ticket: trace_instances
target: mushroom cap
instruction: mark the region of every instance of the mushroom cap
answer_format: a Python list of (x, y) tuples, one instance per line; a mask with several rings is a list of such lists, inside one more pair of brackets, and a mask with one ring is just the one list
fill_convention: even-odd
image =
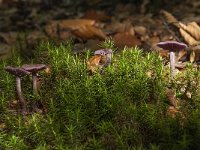
[(94, 55), (102, 55), (102, 56), (106, 54), (107, 53), (103, 50), (105, 49), (99, 49), (101, 50), (96, 50), (94, 53)]
[(178, 51), (186, 48), (188, 46), (186, 44), (175, 41), (167, 41), (163, 42), (160, 42), (156, 45), (159, 47), (164, 49), (165, 50), (174, 51)]
[(101, 50), (96, 50), (94, 54), (97, 55), (98, 54), (103, 56), (103, 55), (107, 54), (111, 54), (112, 53), (112, 49), (99, 49)]
[(112, 54), (112, 49), (106, 49), (105, 52), (106, 50), (106, 54)]
[(23, 69), (32, 73), (35, 73), (41, 70), (46, 69), (47, 66), (44, 64), (26, 64), (22, 66)]
[(28, 75), (31, 73), (21, 68), (15, 68), (10, 66), (6, 66), (8, 67), (5, 67), (5, 70), (10, 73), (16, 76), (21, 77), (27, 75)]

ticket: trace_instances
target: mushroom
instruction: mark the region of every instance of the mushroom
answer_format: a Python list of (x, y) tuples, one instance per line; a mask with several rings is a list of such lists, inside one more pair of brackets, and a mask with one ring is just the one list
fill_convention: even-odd
[(100, 61), (100, 65), (103, 65), (101, 66), (106, 67), (110, 64), (111, 60), (112, 49), (99, 49), (101, 50), (96, 50), (94, 54), (97, 55), (101, 55), (102, 57)]
[(112, 49), (107, 49), (106, 52), (106, 62), (104, 66), (105, 67), (106, 67), (111, 63)]
[(23, 69), (27, 71), (32, 73), (32, 77), (33, 87), (33, 93), (34, 95), (38, 95), (37, 84), (37, 75), (38, 71), (46, 69), (47, 66), (44, 64), (26, 64), (22, 66)]
[(17, 96), (21, 105), (22, 113), (23, 114), (27, 113), (26, 112), (26, 102), (23, 96), (21, 88), (21, 77), (27, 75), (28, 75), (31, 73), (21, 68), (16, 68), (9, 66), (8, 66), (4, 69), (11, 74), (12, 74), (16, 76), (16, 88)]
[(94, 53), (94, 55), (101, 55), (102, 56), (106, 54), (105, 50), (103, 49), (99, 49), (101, 50), (96, 50)]
[(173, 79), (175, 74), (174, 69), (175, 71), (175, 52), (177, 52), (181, 50), (186, 48), (187, 46), (186, 44), (174, 41), (166, 41), (164, 42), (160, 42), (156, 45), (159, 47), (164, 49), (165, 50), (169, 50), (170, 54), (170, 77), (172, 81)]
[(99, 49), (101, 50), (96, 50), (94, 54), (97, 55), (101, 55), (101, 59), (99, 63), (100, 69), (101, 67), (100, 74), (102, 74), (104, 73), (104, 70), (101, 69), (104, 68), (108, 66), (111, 62), (111, 59), (112, 49)]

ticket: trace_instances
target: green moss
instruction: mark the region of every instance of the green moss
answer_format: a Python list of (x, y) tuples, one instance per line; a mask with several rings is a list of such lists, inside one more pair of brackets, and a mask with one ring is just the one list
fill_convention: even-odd
[[(184, 103), (184, 107), (180, 108), (186, 118), (183, 124), (181, 117), (173, 118), (166, 115), (165, 111), (169, 105), (166, 101), (165, 89), (170, 85), (168, 75), (167, 77), (168, 69), (163, 65), (162, 60), (156, 53), (150, 53), (144, 54), (139, 48), (126, 48), (122, 51), (118, 53), (114, 53), (112, 57), (112, 62), (110, 66), (106, 68), (103, 75), (97, 73), (92, 76), (88, 74), (86, 67), (86, 61), (92, 54), (88, 51), (83, 55), (73, 54), (71, 50), (71, 41), (58, 45), (51, 43), (41, 43), (37, 48), (33, 59), (27, 62), (21, 56), (17, 55), (10, 60), (4, 61), (1, 65), (1, 70), (0, 85), (2, 85), (1, 93), (1, 113), (0, 122), (5, 123), (5, 127), (1, 129), (0, 142), (0, 146), (5, 149), (107, 149), (197, 149), (200, 147), (199, 142), (200, 132), (199, 119), (199, 87), (198, 80), (200, 71), (189, 66), (181, 75), (177, 75), (173, 87), (176, 91), (177, 97), (181, 99)], [(5, 72), (3, 68), (8, 65), (15, 66), (20, 66), (25, 63), (31, 63), (29, 62), (49, 64), (52, 70), (51, 74), (40, 73), (43, 80), (43, 83), (40, 89), (40, 98), (31, 96), (31, 82), (29, 78), (23, 78), (23, 91), (29, 104), (39, 99), (47, 110), (47, 113), (43, 114), (33, 113), (24, 118), (9, 111), (9, 101), (15, 99), (14, 88), (14, 77)], [(182, 86), (187, 86), (188, 91), (192, 91), (192, 97), (188, 100), (181, 91)], [(104, 43), (106, 48), (115, 47), (110, 40)], [(188, 84), (194, 81), (197, 84)], [(182, 84), (179, 83), (180, 79)]]

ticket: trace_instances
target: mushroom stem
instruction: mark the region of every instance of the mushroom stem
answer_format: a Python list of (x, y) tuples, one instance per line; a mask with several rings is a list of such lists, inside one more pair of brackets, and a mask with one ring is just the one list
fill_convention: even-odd
[(20, 77), (17, 76), (16, 79), (16, 90), (19, 101), (21, 105), (22, 113), (23, 115), (26, 111), (26, 102), (22, 93), (21, 86), (21, 81)]
[(37, 73), (32, 73), (32, 77), (33, 85), (33, 93), (34, 95), (38, 95), (37, 84)]
[(172, 81), (175, 75), (175, 53), (172, 51), (170, 51), (170, 78)]

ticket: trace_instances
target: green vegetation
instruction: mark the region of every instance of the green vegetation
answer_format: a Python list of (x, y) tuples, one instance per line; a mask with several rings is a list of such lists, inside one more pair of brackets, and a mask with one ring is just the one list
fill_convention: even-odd
[[(155, 53), (144, 53), (137, 48), (125, 48), (122, 52), (114, 53), (111, 65), (106, 68), (103, 75), (97, 74), (90, 76), (86, 68), (86, 60), (92, 55), (89, 51), (84, 55), (73, 54), (71, 51), (71, 43), (67, 42), (57, 46), (51, 43), (43, 43), (39, 45), (36, 52), (31, 60), (24, 59), (17, 54), (13, 55), (13, 59), (2, 62), (0, 68), (0, 86), (0, 145), (1, 149), (10, 150), (24, 150), (28, 149), (43, 150), (92, 149), (114, 149), (134, 149), (132, 150), (149, 149), (153, 150), (162, 149), (200, 149), (200, 113), (199, 70), (188, 65), (185, 70), (178, 74), (173, 84), (169, 83), (169, 68), (163, 65), (163, 60)], [(26, 63), (41, 63), (51, 65), (51, 74), (41, 73), (42, 82), (38, 97), (33, 97), (31, 89), (31, 80), (29, 76), (22, 79), (22, 90), (30, 106), (34, 101), (41, 101), (47, 111), (44, 113), (32, 113), (24, 117), (14, 112), (11, 106), (11, 101), (15, 100), (15, 79), (4, 70), (4, 66), (21, 66)], [(176, 96), (182, 103), (179, 108), (184, 116), (178, 115), (173, 118), (165, 113), (169, 105), (165, 91), (168, 86), (176, 90)], [(187, 97), (187, 92), (182, 92), (183, 87), (190, 92), (191, 97)], [(111, 42), (105, 42), (106, 47), (113, 46)]]

